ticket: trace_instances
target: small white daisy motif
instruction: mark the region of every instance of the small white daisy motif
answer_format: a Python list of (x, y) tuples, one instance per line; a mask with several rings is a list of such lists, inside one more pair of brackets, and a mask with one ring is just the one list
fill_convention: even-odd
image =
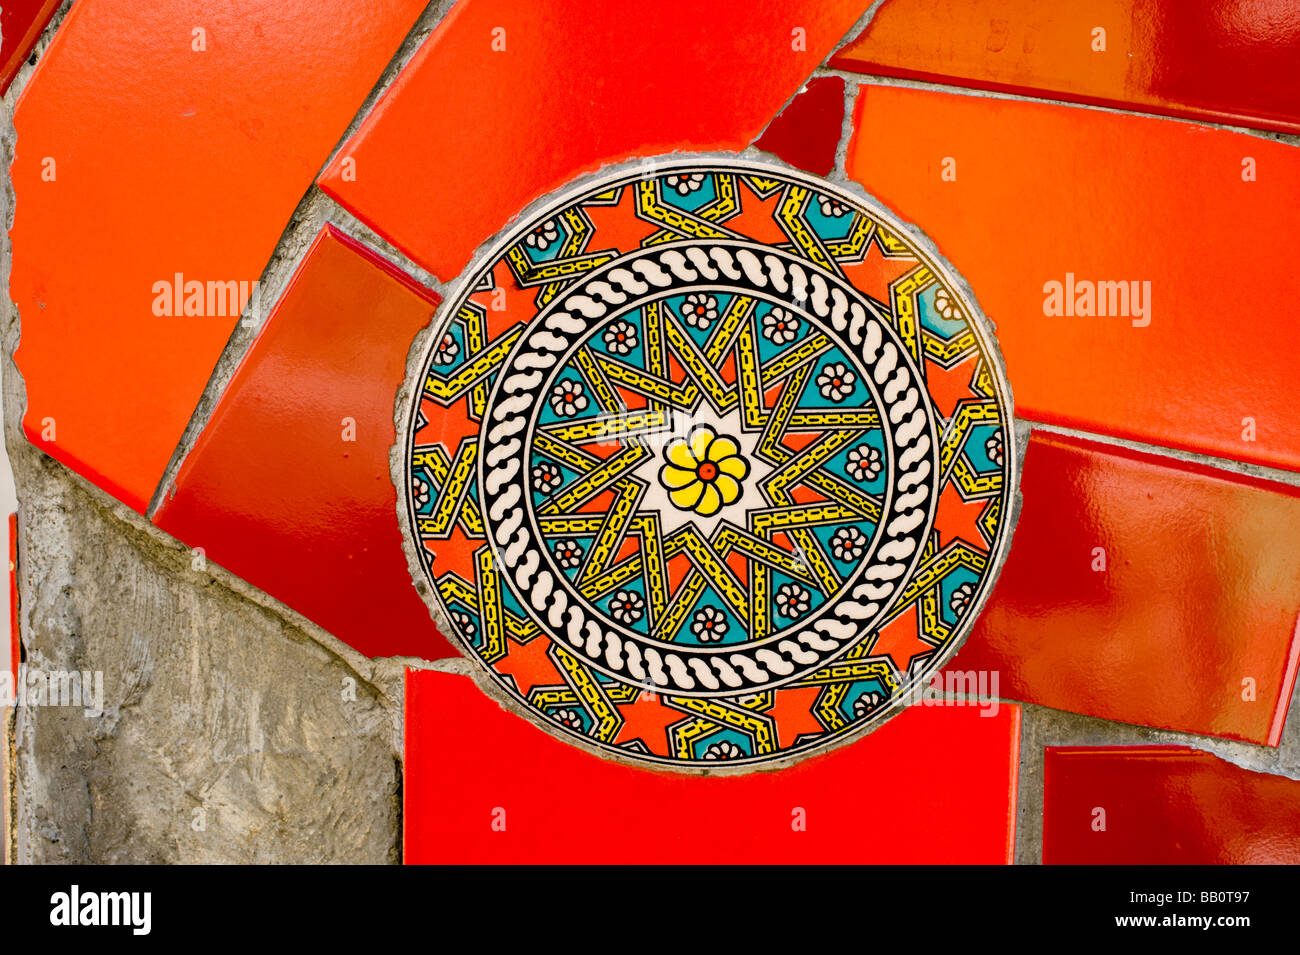
[(778, 589), (774, 598), (774, 602), (779, 613), (783, 616), (793, 619), (809, 611), (810, 603), (810, 595), (807, 589), (797, 584), (783, 584)]
[(721, 640), (728, 630), (728, 625), (724, 614), (720, 609), (713, 607), (704, 607), (695, 612), (691, 626), (691, 632), (702, 642), (715, 642)]
[(946, 289), (941, 287), (936, 291), (934, 302), (935, 311), (943, 318), (947, 320), (958, 321), (963, 319), (963, 314), (959, 305)]
[(476, 627), (473, 619), (469, 614), (459, 610), (453, 610), (450, 615), (453, 622), (456, 627), (461, 633), (467, 637), (473, 637), (476, 631)]
[(729, 740), (723, 740), (708, 746), (705, 751), (703, 759), (708, 760), (729, 760), (741, 758), (746, 754), (743, 749)]
[(875, 691), (871, 691), (860, 694), (855, 700), (853, 706), (853, 713), (855, 718), (860, 718), (878, 707), (883, 698), (881, 694)]
[(529, 232), (525, 238), (526, 245), (539, 251), (545, 251), (551, 244), (557, 240), (559, 234), (557, 224), (552, 220), (547, 220)]
[(633, 592), (620, 590), (611, 599), (608, 605), (608, 609), (615, 620), (625, 624), (633, 624), (642, 617), (644, 612), (645, 602), (641, 596)]
[(985, 446), (986, 454), (993, 463), (1000, 467), (1004, 464), (1004, 449), (1003, 432), (999, 429), (987, 439)]
[(849, 562), (858, 560), (865, 551), (868, 541), (866, 537), (857, 527), (850, 526), (841, 528), (835, 532), (831, 540), (831, 548), (833, 556), (841, 562)]
[(883, 464), (881, 453), (878, 449), (869, 445), (862, 445), (849, 451), (846, 472), (849, 477), (858, 482), (870, 482), (875, 480), (880, 474)]
[(555, 546), (553, 553), (557, 562), (562, 568), (569, 569), (577, 567), (580, 563), (584, 552), (576, 541), (570, 539), (559, 541)]
[(430, 498), (430, 489), (428, 483), (419, 478), (415, 478), (413, 484), (414, 499), (417, 509), (421, 509), (428, 505)]
[(434, 352), (434, 362), (439, 365), (449, 365), (454, 362), (459, 351), (459, 346), (452, 334), (447, 333), (440, 340)]
[(769, 341), (777, 345), (785, 344), (793, 340), (797, 335), (800, 323), (789, 311), (783, 308), (775, 307), (762, 318), (762, 335)]
[(856, 380), (856, 374), (842, 363), (831, 363), (824, 366), (819, 373), (816, 382), (821, 396), (835, 403), (841, 402), (853, 393)]
[(961, 617), (968, 608), (974, 595), (974, 586), (968, 581), (958, 586), (950, 596), (950, 608), (956, 616)]
[(616, 321), (606, 328), (602, 335), (606, 348), (613, 354), (626, 355), (638, 346), (637, 329), (627, 321)]
[(562, 474), (557, 466), (548, 462), (544, 462), (533, 467), (531, 474), (533, 487), (537, 491), (543, 493), (549, 493), (557, 489), (562, 483)]
[(584, 387), (580, 382), (565, 380), (556, 384), (552, 389), (550, 397), (550, 405), (554, 413), (560, 417), (570, 417), (583, 411), (588, 405), (588, 400), (584, 393)]
[(849, 207), (836, 199), (825, 195), (819, 195), (819, 204), (822, 215), (829, 218), (839, 218), (845, 215), (850, 211)]
[(692, 327), (702, 329), (708, 329), (713, 321), (718, 317), (718, 302), (715, 296), (702, 293), (696, 293), (687, 296), (680, 310), (685, 322)]
[(694, 173), (690, 174), (672, 174), (666, 177), (665, 182), (668, 187), (675, 190), (679, 195), (684, 196), (697, 191), (702, 187), (706, 178), (704, 174)]
[(551, 714), (552, 718), (558, 722), (572, 729), (581, 731), (583, 728), (583, 722), (580, 714), (575, 709), (569, 708), (560, 708), (555, 710)]

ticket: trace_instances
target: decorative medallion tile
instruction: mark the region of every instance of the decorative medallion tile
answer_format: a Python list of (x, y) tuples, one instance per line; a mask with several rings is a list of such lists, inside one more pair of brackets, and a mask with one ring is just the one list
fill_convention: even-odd
[(421, 370), (406, 388), (406, 467), (399, 477), (422, 588), (495, 693), (547, 730), (589, 748), (674, 768), (770, 765), (864, 733), (898, 710), (910, 688), (949, 657), (969, 629), (1009, 542), (1017, 474), (1010, 397), (992, 335), (965, 287), (934, 252), (866, 196), (778, 166), (717, 159), (648, 160), (588, 179), (526, 215), (469, 270), (440, 313)]

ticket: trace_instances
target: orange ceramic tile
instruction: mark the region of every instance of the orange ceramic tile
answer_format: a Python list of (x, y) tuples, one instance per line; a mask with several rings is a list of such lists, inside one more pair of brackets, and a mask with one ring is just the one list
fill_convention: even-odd
[(1097, 110), (903, 88), (865, 86), (856, 101), (856, 135), (848, 159), (849, 173), (904, 217), (919, 224), (969, 281), (998, 332), (1021, 417), (1289, 469), (1300, 469), (1300, 433), (1293, 425), (1299, 399), (1293, 305), (1300, 293), (1300, 274), (1294, 269), (1291, 210), (1300, 191), (1300, 151), (1292, 145), (1172, 120), (1120, 115)]
[(1190, 3), (1185, 0), (1058, 0), (1047, 5), (1038, 0), (886, 0), (864, 32), (832, 57), (834, 67), (874, 74), (910, 78), (1203, 119), (1295, 133), (1300, 130), (1300, 7), (1291, 0), (1212, 0)]
[(175, 495), (164, 502), (154, 519), (158, 526), (309, 618), (370, 656), (417, 655), (427, 658), (452, 655), (412, 585), (402, 548), (387, 454), (396, 439), (392, 412), (412, 338), (429, 320), (438, 297), (360, 245), (330, 227), (319, 236), (226, 391), (177, 478)]
[[(1047, 748), (1044, 779), (1043, 862), (1048, 864), (1271, 865), (1300, 863), (1300, 781), (1243, 769), (1206, 752), (1183, 747)], [(1191, 910), (1203, 914), (1214, 910), (1200, 898), (1199, 884)]]
[(6, 92), (27, 57), (31, 52), (62, 0), (7, 0), (0, 7), (0, 95)]
[[(431, 671), (407, 671), (404, 782), (404, 858), (409, 863), (699, 863), (778, 864), (816, 862), (893, 863), (1009, 863), (1012, 857), (1016, 808), (1020, 710), (1006, 705), (984, 717), (976, 707), (920, 707), (904, 712), (867, 737), (841, 749), (782, 770), (706, 778), (639, 769), (591, 755), (546, 734), (496, 705), (465, 676)], [(954, 780), (960, 780), (960, 798), (955, 797)]]
[(1296, 675), (1300, 610), (1300, 488), (1040, 431), (1030, 440), (1022, 481), (1023, 507), (1011, 553), (985, 610), (953, 668), (998, 671), (1002, 697), (1115, 720), (1278, 745)]
[(420, 264), (446, 280), (459, 273), (475, 249), (529, 203), (585, 171), (628, 157), (680, 150), (741, 149), (753, 140), (868, 7), (866, 0), (631, 0), (586, 4), (557, 0), (463, 0), (456, 4), (323, 176), (321, 186)]
[(242, 292), (258, 279), (295, 206), (425, 4), (419, 0), (286, 0), (240, 4), (163, 0), (143, 5), (129, 0), (77, 0), (16, 107), (17, 144), (12, 174), (16, 195), (11, 292), (22, 318), (22, 341), (16, 357), (27, 387), (26, 431), (32, 441), (140, 511), (149, 500), (237, 318)]

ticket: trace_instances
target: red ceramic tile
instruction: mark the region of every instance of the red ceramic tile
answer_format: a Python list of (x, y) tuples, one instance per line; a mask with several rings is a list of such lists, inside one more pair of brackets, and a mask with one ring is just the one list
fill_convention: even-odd
[(1212, 0), (1190, 4), (1184, 0), (1074, 0), (1045, 4), (1035, 0), (887, 0), (862, 34), (832, 57), (832, 65), (844, 69), (1204, 119), (1295, 133), (1300, 129), (1300, 8), (1291, 0)]
[(1170, 747), (1050, 748), (1046, 749), (1043, 863), (1054, 864), (1300, 864), (1300, 781), (1241, 769), (1211, 754), (1188, 748)]
[(1278, 745), (1296, 675), (1300, 605), (1300, 488), (1039, 431), (1030, 440), (1022, 479), (1023, 507), (1010, 555), (984, 612), (953, 667), (999, 671), (1001, 696), (1114, 720)]
[(6, 92), (19, 70), (37, 42), (62, 0), (7, 0), (0, 7), (0, 95)]
[(319, 236), (232, 381), (178, 475), (175, 495), (164, 502), (155, 517), (157, 525), (308, 617), (368, 656), (414, 655), (433, 657), (452, 655), (412, 585), (401, 544), (387, 453), (396, 439), (392, 412), (412, 338), (428, 322), (438, 297), (360, 245), (330, 227)]
[(756, 142), (757, 146), (798, 167), (822, 176), (828, 175), (834, 168), (835, 156), (842, 132), (844, 113), (844, 80), (837, 76), (816, 78), (776, 117)]
[(903, 713), (858, 742), (783, 770), (713, 778), (648, 771), (601, 759), (555, 739), (499, 707), (464, 676), (430, 671), (407, 671), (404, 792), (405, 860), (411, 863), (453, 862), (646, 863), (944, 862), (1003, 863), (1012, 860), (1016, 803), (1020, 710), (1004, 705), (989, 717), (966, 707), (918, 707)]
[[(11, 292), (22, 318), (22, 340), (16, 358), (27, 387), (26, 432), (32, 441), (140, 511), (148, 502), (235, 323), (228, 294), (210, 283), (257, 281), (291, 213), (419, 13), (423, 0), (286, 0), (238, 5), (188, 0), (77, 0), (16, 107), (17, 144), (12, 174), (16, 195)], [(179, 275), (181, 282), (204, 282), (203, 316), (160, 314)]]
[(424, 267), (447, 280), (459, 273), (475, 249), (529, 203), (585, 171), (628, 157), (681, 150), (742, 149), (753, 140), (864, 11), (867, 0), (652, 0), (614, 0), (596, 5), (547, 0), (524, 4), (508, 0), (463, 0), (456, 4), (322, 178), (321, 186)]
[[(868, 85), (858, 96), (848, 172), (899, 213), (920, 225), (970, 282), (998, 332), (1021, 417), (1291, 469), (1300, 469), (1300, 433), (1293, 426), (1300, 387), (1295, 371), (1294, 301), (1300, 293), (1289, 210), (1300, 191), (1300, 151), (1292, 145), (1171, 120), (1121, 115), (1083, 108)], [(1105, 294), (1107, 317), (1084, 315), (1101, 282), (1139, 283), (1125, 315), (1117, 286)], [(1245, 158), (1255, 162), (1257, 181), (1243, 181)], [(1067, 300), (1076, 306), (1067, 314), (1050, 314)]]

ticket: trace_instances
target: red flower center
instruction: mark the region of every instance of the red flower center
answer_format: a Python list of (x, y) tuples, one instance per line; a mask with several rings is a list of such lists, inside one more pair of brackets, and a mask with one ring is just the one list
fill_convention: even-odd
[(712, 481), (717, 478), (719, 471), (715, 463), (706, 461), (699, 465), (697, 472), (699, 478), (705, 481)]

